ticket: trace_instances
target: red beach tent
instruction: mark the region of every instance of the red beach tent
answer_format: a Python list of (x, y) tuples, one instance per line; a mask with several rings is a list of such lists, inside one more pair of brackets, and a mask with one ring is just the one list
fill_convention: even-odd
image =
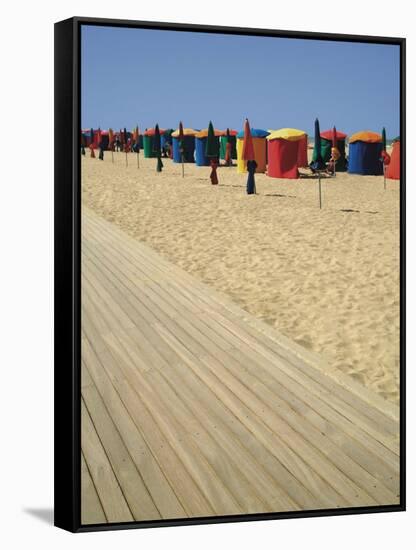
[(298, 166), (299, 158), (299, 145), (301, 142), (303, 148), (307, 138), (306, 133), (300, 130), (284, 128), (273, 132), (267, 137), (268, 149), (268, 165), (267, 174), (269, 177), (289, 179), (297, 179), (299, 176)]
[(386, 177), (390, 179), (394, 179), (399, 180), (400, 178), (400, 139), (396, 139), (393, 143), (390, 162), (387, 166), (386, 173)]
[(307, 150), (308, 144), (308, 138), (307, 134), (303, 134), (305, 135), (298, 141), (298, 152), (297, 163), (298, 167), (307, 167), (308, 165), (308, 154)]

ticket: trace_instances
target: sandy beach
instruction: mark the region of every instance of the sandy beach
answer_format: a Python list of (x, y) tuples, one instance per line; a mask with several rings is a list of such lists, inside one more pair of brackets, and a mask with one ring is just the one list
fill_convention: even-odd
[(245, 192), (246, 175), (237, 173), (236, 167), (218, 169), (219, 186), (212, 186), (209, 179), (210, 168), (185, 164), (185, 178), (181, 178), (181, 166), (165, 158), (163, 173), (156, 173), (156, 159), (145, 159), (141, 153), (139, 170), (135, 154), (129, 154), (127, 168), (124, 153), (114, 153), (115, 162), (111, 163), (111, 153), (106, 152), (104, 162), (89, 158), (89, 150), (82, 160), (82, 202), (107, 220), (113, 222), (130, 235), (148, 244), (162, 256), (216, 289), (225, 293), (243, 308), (306, 348), (317, 352), (329, 362), (392, 402), (399, 401), (399, 181), (388, 180), (384, 191), (382, 177), (349, 175), (344, 173), (322, 181), (323, 208), (319, 211), (317, 179), (284, 180), (269, 178), (263, 174), (256, 175), (257, 195), (248, 196)]

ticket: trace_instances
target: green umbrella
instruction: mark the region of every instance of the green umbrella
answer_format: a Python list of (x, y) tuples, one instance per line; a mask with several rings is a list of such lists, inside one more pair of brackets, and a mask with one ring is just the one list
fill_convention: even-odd
[(214, 128), (211, 120), (208, 127), (208, 132), (207, 139), (206, 143), (205, 156), (210, 159), (211, 167), (211, 172), (210, 176), (211, 182), (214, 185), (218, 184), (218, 180), (216, 171), (218, 166), (219, 148), (219, 143), (217, 138), (215, 135)]
[(322, 200), (321, 177), (321, 172), (325, 170), (326, 166), (321, 153), (321, 141), (319, 121), (317, 118), (315, 121), (314, 144), (314, 148), (312, 161), (309, 165), (313, 172), (317, 172), (318, 174), (319, 204), (321, 210), (322, 207)]
[(163, 167), (163, 164), (161, 158), (161, 144), (160, 133), (158, 124), (156, 124), (153, 142), (153, 150), (156, 154), (157, 160), (157, 169), (156, 167), (157, 172), (161, 172)]

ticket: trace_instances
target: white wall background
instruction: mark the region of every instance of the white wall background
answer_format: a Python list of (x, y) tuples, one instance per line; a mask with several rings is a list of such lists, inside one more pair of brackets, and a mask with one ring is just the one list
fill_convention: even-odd
[[(413, 345), (415, 290), (415, 266), (412, 241), (415, 235), (415, 209), (416, 95), (415, 71), (416, 59), (414, 20), (410, 2), (405, 0), (369, 2), (350, 0), (346, 2), (298, 0), (291, 2), (256, 0), (239, 3), (221, 0), (158, 0), (152, 3), (101, 1), (24, 1), (3, 3), (0, 36), (0, 107), (1, 113), (0, 214), (0, 545), (4, 548), (102, 548), (228, 548), (277, 547), (281, 549), (384, 549), (413, 547), (416, 499), (414, 494), (416, 472), (415, 431), (415, 353)], [(259, 27), (296, 30), (399, 36), (406, 36), (408, 40), (408, 242), (408, 426), (408, 512), (402, 513), (250, 523), (72, 535), (52, 527), (53, 481), (53, 214), (53, 23), (73, 15)], [(43, 150), (25, 133), (37, 129), (46, 138)]]

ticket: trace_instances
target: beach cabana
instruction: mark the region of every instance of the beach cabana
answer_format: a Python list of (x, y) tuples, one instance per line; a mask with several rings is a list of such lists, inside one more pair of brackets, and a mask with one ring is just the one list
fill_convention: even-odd
[[(251, 134), (253, 143), (255, 159), (257, 164), (256, 173), (263, 173), (266, 171), (267, 159), (267, 148), (266, 137), (270, 133), (265, 130), (251, 128)], [(244, 131), (242, 131), (237, 134), (237, 171), (240, 173), (244, 173), (247, 171), (246, 166), (246, 161), (243, 160), (242, 156), (244, 135)]]
[(162, 151), (165, 151), (166, 146), (168, 143), (171, 147), (172, 145), (172, 134), (174, 130), (172, 129), (165, 129), (163, 133), (161, 133), (161, 147)]
[(386, 177), (390, 179), (394, 179), (399, 180), (400, 178), (400, 139), (398, 136), (393, 142), (390, 161), (386, 168)]
[(309, 164), (308, 159), (308, 136), (305, 132), (304, 135), (298, 141), (298, 152), (297, 163), (298, 167), (308, 167)]
[[(345, 148), (345, 142), (347, 135), (344, 133), (336, 130), (336, 136), (337, 148), (340, 154), (339, 158), (336, 162), (336, 171), (338, 172), (347, 170), (347, 164)], [(333, 130), (332, 129), (320, 133), (321, 137), (321, 154), (322, 158), (325, 163), (329, 162), (331, 158), (331, 154), (333, 134)]]
[[(189, 163), (195, 162), (194, 156), (195, 150), (195, 135), (198, 131), (190, 128), (184, 128), (183, 130), (184, 140), (184, 153), (183, 157), (184, 162)], [(179, 128), (172, 133), (173, 161), (176, 163), (182, 163), (180, 148), (179, 143)]]
[(349, 173), (365, 175), (383, 175), (383, 163), (381, 159), (382, 147), (382, 136), (377, 133), (369, 131), (363, 131), (354, 134), (349, 139), (349, 148), (348, 171)]
[[(237, 136), (238, 131), (230, 129), (229, 132), (229, 140), (231, 144), (232, 149), (231, 150), (231, 158), (236, 161), (237, 158), (237, 150), (236, 146)], [(220, 138), (220, 159), (225, 161), (226, 152), (227, 138), (225, 129)]]
[[(145, 158), (154, 158), (157, 156), (154, 147), (154, 142), (155, 128), (150, 128), (145, 130), (143, 137), (143, 149)], [(165, 130), (160, 128), (159, 131), (161, 138), (164, 134)]]
[(268, 166), (267, 175), (274, 178), (297, 179), (299, 176), (298, 166), (299, 152), (299, 146), (303, 148), (307, 136), (304, 131), (290, 128), (285, 128), (272, 132), (267, 136), (268, 158)]
[[(195, 162), (197, 166), (210, 166), (211, 159), (206, 156), (206, 148), (208, 132), (208, 128), (199, 131), (195, 133)], [(220, 150), (220, 138), (223, 134), (221, 130), (214, 129), (215, 145), (218, 149), (218, 153), (217, 158), (219, 158)]]

